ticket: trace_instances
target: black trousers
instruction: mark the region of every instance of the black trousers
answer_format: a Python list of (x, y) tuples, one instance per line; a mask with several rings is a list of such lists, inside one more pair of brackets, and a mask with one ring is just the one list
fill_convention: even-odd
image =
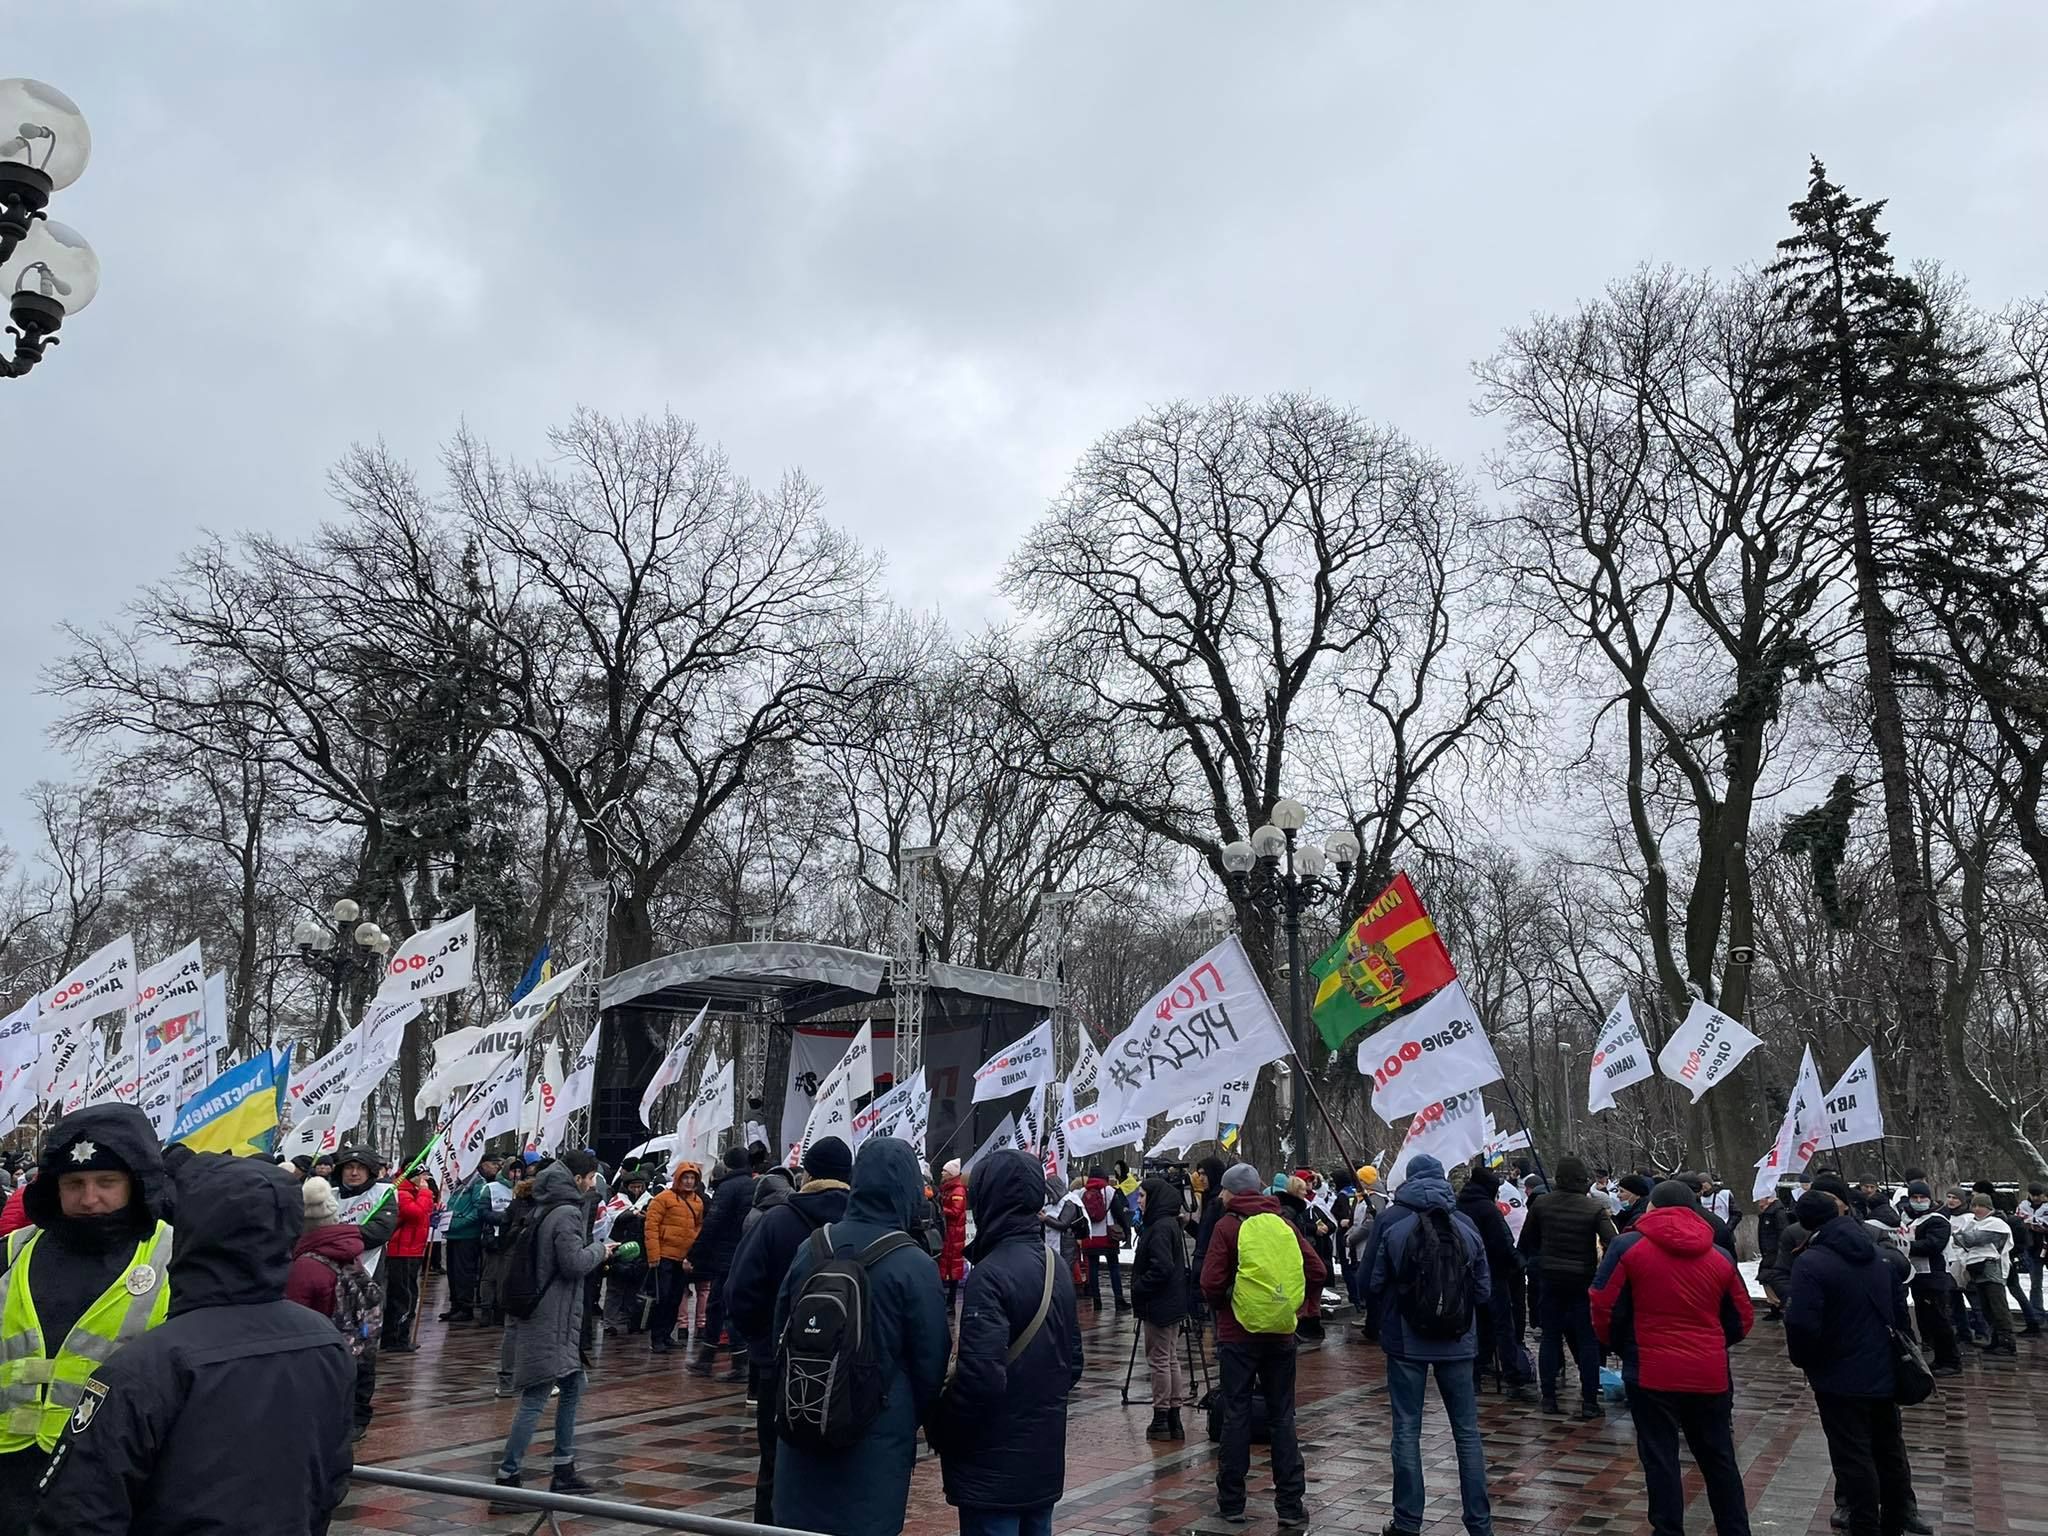
[(1244, 1511), (1251, 1448), (1252, 1398), (1255, 1385), (1263, 1396), (1270, 1428), (1276, 1511), (1283, 1518), (1302, 1513), (1305, 1506), (1305, 1469), (1298, 1442), (1295, 1419), (1296, 1344), (1293, 1334), (1253, 1336), (1247, 1341), (1219, 1341), (1217, 1347), (1221, 1409), (1221, 1447), (1217, 1476), (1218, 1504), (1226, 1514)]
[(1707, 1394), (1651, 1390), (1632, 1383), (1626, 1389), (1645, 1478), (1649, 1518), (1654, 1536), (1684, 1536), (1685, 1497), (1678, 1449), (1682, 1435), (1704, 1477), (1716, 1531), (1722, 1536), (1750, 1536), (1745, 1490), (1732, 1439), (1732, 1393)]
[(1897, 1536), (1915, 1503), (1899, 1408), (1887, 1398), (1855, 1397), (1816, 1391), (1814, 1395), (1835, 1476), (1838, 1501), (1848, 1510), (1850, 1536)]
[(354, 1391), (353, 1421), (356, 1429), (366, 1429), (372, 1418), (377, 1371), (377, 1352), (372, 1348), (357, 1358)]
[(749, 1394), (756, 1399), (755, 1418), (759, 1453), (754, 1511), (754, 1519), (757, 1524), (772, 1525), (773, 1501), (777, 1440), (771, 1384), (771, 1367), (750, 1352), (749, 1361)]
[(665, 1345), (671, 1344), (689, 1279), (678, 1260), (662, 1260), (657, 1267), (655, 1278), (655, 1301), (649, 1319), (650, 1342)]
[(28, 1536), (37, 1508), (40, 1482), (49, 1465), (50, 1458), (37, 1447), (31, 1446), (23, 1450), (0, 1455), (0, 1536)]
[(382, 1335), (385, 1343), (400, 1346), (409, 1345), (413, 1340), (413, 1331), (420, 1289), (423, 1258), (402, 1258), (387, 1254), (379, 1271), (385, 1292)]
[(1937, 1367), (1960, 1367), (1960, 1349), (1950, 1312), (1951, 1299), (1946, 1287), (1938, 1289), (1930, 1279), (1916, 1277), (1910, 1288), (1916, 1321), (1922, 1344), (1932, 1355), (1932, 1364)]
[(1124, 1301), (1124, 1294), (1120, 1248), (1111, 1248), (1087, 1250), (1086, 1281), (1089, 1301), (1098, 1307), (1101, 1303), (1101, 1290), (1100, 1279), (1102, 1267), (1106, 1260), (1110, 1276), (1113, 1299), (1120, 1306)]
[(1557, 1397), (1563, 1372), (1563, 1357), (1567, 1345), (1577, 1367), (1583, 1401), (1596, 1402), (1600, 1395), (1600, 1347), (1592, 1324), (1587, 1286), (1547, 1277), (1542, 1288), (1539, 1313), (1542, 1331), (1539, 1349), (1539, 1367), (1542, 1394), (1547, 1398)]
[(446, 1246), (449, 1283), (449, 1310), (456, 1317), (466, 1317), (474, 1312), (482, 1268), (482, 1246), (479, 1238), (449, 1239)]
[[(700, 1338), (699, 1360), (709, 1362), (716, 1355), (726, 1324), (726, 1277), (722, 1274), (707, 1276), (699, 1274), (698, 1283), (708, 1285), (710, 1297), (706, 1313), (705, 1325)], [(737, 1356), (743, 1352), (743, 1347), (735, 1337), (731, 1352)]]

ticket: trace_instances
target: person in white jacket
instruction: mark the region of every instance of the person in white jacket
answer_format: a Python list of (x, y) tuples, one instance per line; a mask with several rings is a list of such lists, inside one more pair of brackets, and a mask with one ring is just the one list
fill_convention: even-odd
[(1952, 1223), (1954, 1242), (1961, 1251), (1967, 1286), (1992, 1334), (1985, 1353), (2015, 1357), (2018, 1348), (2006, 1299), (2006, 1280), (2014, 1243), (2011, 1228), (1996, 1211), (1992, 1195), (1980, 1192), (1973, 1194), (1968, 1217)]

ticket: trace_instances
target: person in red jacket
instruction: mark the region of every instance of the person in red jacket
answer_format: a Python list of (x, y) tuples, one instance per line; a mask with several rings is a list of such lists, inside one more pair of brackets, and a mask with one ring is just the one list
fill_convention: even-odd
[(361, 1229), (356, 1223), (340, 1221), (338, 1201), (328, 1180), (315, 1176), (304, 1180), (301, 1193), (304, 1204), (304, 1227), (294, 1246), (284, 1298), (332, 1319), (336, 1305), (337, 1272), (356, 1263), (364, 1250)]
[(32, 1165), (25, 1170), (21, 1183), (5, 1200), (4, 1207), (0, 1207), (0, 1238), (31, 1224), (25, 1205), (27, 1190), (39, 1171)]
[(965, 1256), (968, 1201), (967, 1187), (958, 1158), (944, 1164), (938, 1195), (944, 1225), (942, 1247), (939, 1262), (940, 1277), (945, 1287), (949, 1305), (965, 1274)]
[(413, 1336), (430, 1225), (436, 1202), (423, 1172), (399, 1178), (393, 1189), (398, 1215), (397, 1225), (384, 1249), (383, 1282), (386, 1295), (381, 1348), (384, 1353), (412, 1353), (418, 1348)]
[(1714, 1232), (1690, 1187), (1668, 1180), (1652, 1189), (1649, 1210), (1607, 1248), (1590, 1293), (1591, 1319), (1600, 1342), (1619, 1353), (1645, 1479), (1651, 1528), (1660, 1535), (1683, 1532), (1685, 1498), (1677, 1448), (1682, 1433), (1703, 1475), (1716, 1527), (1723, 1536), (1750, 1536), (1744, 1486), (1732, 1439), (1732, 1384), (1727, 1351), (1751, 1332), (1754, 1310), (1733, 1258), (1715, 1244)]

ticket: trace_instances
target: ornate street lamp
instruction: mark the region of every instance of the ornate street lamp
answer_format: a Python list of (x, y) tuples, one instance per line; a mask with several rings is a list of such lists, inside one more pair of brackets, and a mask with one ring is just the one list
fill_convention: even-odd
[[(1288, 1026), (1298, 1060), (1305, 1063), (1307, 1013), (1304, 996), (1300, 920), (1303, 910), (1319, 903), (1340, 903), (1359, 852), (1358, 839), (1347, 829), (1339, 829), (1320, 845), (1299, 840), (1308, 815), (1300, 802), (1284, 797), (1272, 806), (1268, 822), (1253, 832), (1249, 840), (1234, 841), (1222, 849), (1221, 858), (1233, 897), (1241, 904), (1249, 903), (1281, 918), (1287, 946)], [(1309, 1086), (1305, 1070), (1295, 1070), (1291, 1077), (1290, 1155), (1298, 1159), (1306, 1153)], [(1325, 877), (1326, 866), (1335, 865), (1335, 877)]]
[(391, 950), (392, 941), (375, 922), (361, 921), (361, 908), (350, 898), (337, 899), (326, 915), (303, 918), (293, 929), (292, 940), (301, 962), (337, 986), (353, 972), (369, 969)]
[(0, 355), (0, 376), (19, 377), (40, 361), (66, 316), (80, 312), (98, 292), (99, 262), (85, 239), (67, 225), (48, 219), (45, 210), (52, 194), (75, 183), (91, 156), (91, 134), (76, 105), (61, 91), (33, 79), (0, 79), (0, 293), (5, 293), (15, 344), (12, 359)]

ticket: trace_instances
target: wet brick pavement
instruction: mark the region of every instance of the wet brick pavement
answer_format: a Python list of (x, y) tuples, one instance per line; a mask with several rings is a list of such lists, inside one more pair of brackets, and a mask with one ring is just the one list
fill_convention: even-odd
[[(685, 1375), (680, 1353), (655, 1361), (641, 1339), (607, 1341), (584, 1398), (578, 1432), (580, 1467), (623, 1501), (750, 1519), (755, 1460), (752, 1417), (738, 1388)], [(2023, 1339), (2018, 1362), (1974, 1361), (1931, 1402), (1906, 1414), (1921, 1509), (1941, 1533), (2048, 1533), (2048, 1340)], [(1054, 1528), (1071, 1536), (1235, 1532), (1214, 1516), (1212, 1450), (1204, 1440), (1162, 1446), (1144, 1440), (1146, 1381), (1141, 1366), (1128, 1408), (1119, 1399), (1132, 1337), (1129, 1321), (1083, 1308), (1088, 1370), (1070, 1406), (1066, 1490)], [(1617, 1403), (1604, 1423), (1579, 1424), (1485, 1395), (1481, 1410), (1496, 1525), (1501, 1532), (1617, 1536), (1649, 1530), (1626, 1411)], [(488, 1481), (514, 1406), (492, 1397), (497, 1335), (430, 1321), (441, 1303), (435, 1278), (418, 1354), (383, 1358), (375, 1419), (358, 1461)], [(1378, 1536), (1392, 1509), (1381, 1353), (1333, 1326), (1328, 1341), (1300, 1357), (1297, 1416), (1308, 1468), (1312, 1530)], [(1764, 1322), (1737, 1352), (1735, 1429), (1757, 1536), (1827, 1536), (1831, 1485), (1826, 1452), (1802, 1378), (1785, 1362), (1780, 1331)], [(533, 1517), (486, 1517), (477, 1503), (358, 1485), (332, 1527), (337, 1536), (527, 1530)], [(1460, 1532), (1449, 1427), (1432, 1400), (1422, 1431), (1431, 1536)], [(907, 1530), (921, 1536), (957, 1530), (929, 1455), (916, 1469)], [(1270, 1479), (1262, 1448), (1253, 1448), (1250, 1536), (1274, 1530)], [(542, 1486), (551, 1443), (550, 1411), (528, 1459), (530, 1480)], [(1688, 1470), (1689, 1531), (1713, 1530), (1697, 1477)], [(572, 1536), (607, 1536), (635, 1528), (566, 1519)]]

